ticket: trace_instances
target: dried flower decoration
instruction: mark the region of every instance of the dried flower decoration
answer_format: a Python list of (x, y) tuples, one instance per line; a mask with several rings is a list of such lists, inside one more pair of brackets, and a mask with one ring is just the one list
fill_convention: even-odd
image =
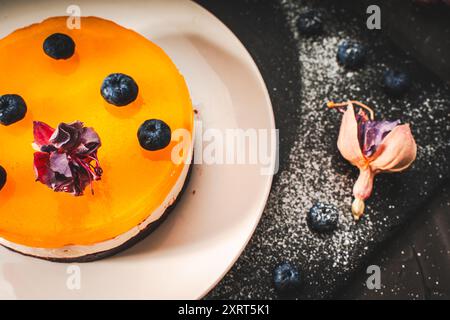
[[(360, 172), (359, 176), (353, 188), (354, 200), (352, 204), (352, 212), (355, 219), (357, 220), (363, 215), (365, 206), (364, 202), (371, 194), (375, 175), (384, 172), (399, 172), (404, 170), (410, 166), (416, 157), (417, 147), (411, 132), (409, 124), (400, 124), (400, 120), (390, 121), (383, 120), (379, 121), (374, 120), (374, 113), (372, 109), (362, 103), (355, 101), (350, 101), (342, 103), (327, 102), (327, 108), (338, 108), (343, 114), (337, 145), (339, 150), (343, 157), (355, 166), (359, 167)], [(360, 108), (355, 113), (354, 105)]]
[(92, 182), (101, 178), (102, 172), (97, 156), (97, 152), (101, 144), (98, 134), (91, 128), (84, 127), (83, 122), (77, 121), (68, 124), (64, 123), (59, 124), (56, 130), (42, 122), (34, 121), (33, 126), (34, 141), (33, 147), (37, 152), (34, 153), (34, 168), (37, 180), (57, 192), (66, 192), (78, 196), (83, 195), (83, 191), (89, 184), (93, 194)]

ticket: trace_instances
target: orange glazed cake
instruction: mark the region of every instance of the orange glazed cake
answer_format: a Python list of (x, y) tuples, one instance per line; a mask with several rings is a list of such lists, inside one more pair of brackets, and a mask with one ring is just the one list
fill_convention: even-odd
[[(23, 254), (54, 261), (92, 261), (114, 254), (136, 243), (159, 225), (180, 196), (188, 178), (193, 149), (193, 108), (185, 81), (174, 64), (164, 51), (147, 39), (135, 32), (103, 19), (94, 17), (82, 17), (79, 29), (67, 29), (65, 17), (55, 17), (16, 31), (0, 40), (0, 138), (2, 144), (0, 150), (0, 244)], [(176, 136), (178, 130), (186, 134)]]

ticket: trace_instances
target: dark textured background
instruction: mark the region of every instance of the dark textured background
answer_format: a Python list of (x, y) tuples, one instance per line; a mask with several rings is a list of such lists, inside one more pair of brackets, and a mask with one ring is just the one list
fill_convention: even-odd
[[(413, 52), (419, 59), (400, 49), (392, 42), (400, 34), (393, 32), (390, 24), (385, 27), (391, 32), (370, 31), (366, 29), (364, 12), (351, 1), (315, 1), (199, 0), (198, 2), (216, 15), (240, 38), (258, 64), (271, 95), (277, 126), (280, 130), (280, 173), (275, 177), (270, 198), (262, 219), (252, 239), (240, 259), (217, 287), (210, 292), (207, 299), (279, 298), (273, 289), (271, 272), (278, 261), (289, 260), (298, 265), (304, 279), (303, 290), (296, 298), (450, 298), (449, 257), (449, 189), (444, 187), (448, 183), (450, 140), (450, 90), (444, 82), (429, 71), (436, 68), (436, 62), (430, 63), (430, 69), (424, 66), (423, 50), (417, 49)], [(357, 172), (341, 158), (335, 146), (340, 119), (338, 114), (319, 108), (328, 99), (342, 100), (354, 98), (374, 106), (378, 117), (399, 118), (411, 124), (419, 147), (417, 160), (411, 170), (401, 174), (380, 176), (376, 178), (375, 191), (368, 203), (367, 216), (359, 223), (353, 223), (349, 211), (351, 188)], [(313, 202), (319, 200), (337, 205), (341, 213), (339, 229), (331, 236), (319, 236), (312, 233), (305, 224), (305, 214)], [(337, 42), (345, 38), (354, 38), (368, 44), (369, 56), (365, 68), (355, 72), (348, 72), (337, 66), (334, 59)], [(385, 94), (380, 85), (380, 79), (385, 68), (394, 66), (409, 70), (413, 79), (413, 89), (403, 98), (393, 99)], [(296, 33), (295, 24), (298, 13), (310, 7), (321, 9), (325, 23), (324, 33), (316, 37), (305, 37)], [(372, 263), (382, 267), (382, 290), (371, 291), (364, 287), (366, 267)], [(426, 20), (429, 13), (418, 12)], [(414, 32), (421, 32), (420, 25)]]

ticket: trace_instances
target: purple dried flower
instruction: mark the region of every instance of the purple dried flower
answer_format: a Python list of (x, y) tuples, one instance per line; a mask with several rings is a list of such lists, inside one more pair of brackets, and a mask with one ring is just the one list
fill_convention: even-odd
[(89, 184), (93, 194), (92, 181), (101, 180), (102, 170), (98, 162), (97, 152), (101, 144), (100, 138), (93, 128), (85, 127), (82, 122), (78, 121), (69, 124), (65, 123), (59, 124), (56, 130), (43, 122), (35, 121), (33, 130), (34, 138), (33, 146), (37, 151), (34, 155), (34, 167), (37, 181), (39, 181), (57, 192), (67, 192), (77, 196), (83, 195), (83, 191)]

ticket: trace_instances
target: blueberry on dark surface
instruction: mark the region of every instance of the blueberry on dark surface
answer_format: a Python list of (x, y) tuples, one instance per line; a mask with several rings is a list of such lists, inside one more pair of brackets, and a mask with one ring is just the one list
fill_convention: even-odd
[(274, 279), (274, 286), (278, 293), (283, 294), (287, 294), (296, 292), (300, 288), (301, 282), (300, 274), (297, 268), (288, 262), (283, 262), (275, 267), (273, 275)]
[(6, 182), (7, 176), (6, 170), (1, 166), (0, 167), (0, 191), (3, 188)]
[(138, 139), (141, 146), (145, 149), (150, 151), (154, 151), (162, 149), (169, 145), (171, 138), (171, 129), (166, 123), (161, 120), (152, 119), (150, 120), (146, 120), (140, 127), (138, 131)]
[(410, 88), (411, 82), (409, 75), (406, 73), (398, 70), (394, 70), (388, 69), (384, 74), (384, 87), (387, 93), (394, 95), (400, 95), (404, 93)]
[(309, 211), (307, 215), (307, 222), (310, 229), (317, 232), (323, 233), (327, 233), (333, 231), (337, 228), (339, 217), (338, 210), (332, 205), (318, 202)]
[(317, 34), (321, 32), (323, 27), (322, 20), (320, 16), (320, 13), (316, 10), (310, 10), (300, 14), (297, 21), (297, 27), (300, 33), (306, 34), (309, 35)]
[(101, 94), (107, 102), (116, 106), (124, 106), (129, 104), (137, 99), (139, 88), (135, 81), (130, 76), (123, 74), (119, 73), (111, 74), (105, 78), (101, 87)]
[(75, 49), (75, 43), (71, 37), (65, 34), (59, 33), (55, 33), (46, 38), (43, 45), (44, 52), (50, 57), (57, 60), (64, 59), (68, 59), (74, 55)]
[(337, 54), (337, 59), (340, 64), (347, 68), (351, 69), (355, 69), (362, 66), (365, 60), (366, 56), (366, 50), (364, 46), (360, 43), (354, 41), (348, 40), (344, 40), (339, 44)]
[(0, 97), (0, 123), (7, 126), (19, 121), (24, 118), (27, 111), (27, 107), (25, 102), (21, 96), (14, 94), (7, 94)]

